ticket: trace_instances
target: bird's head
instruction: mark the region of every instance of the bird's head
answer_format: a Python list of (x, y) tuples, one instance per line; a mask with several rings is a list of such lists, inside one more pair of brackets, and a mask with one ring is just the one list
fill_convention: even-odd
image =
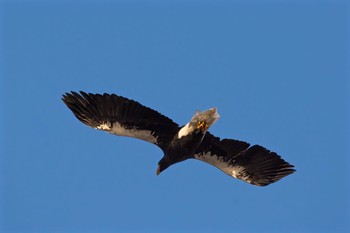
[(169, 167), (172, 163), (170, 162), (169, 158), (165, 156), (166, 157), (164, 157), (160, 160), (158, 164), (158, 168), (156, 172), (157, 176), (158, 175), (163, 171)]
[(158, 163), (158, 168), (156, 174), (158, 175), (165, 170), (170, 166), (174, 164), (178, 163), (185, 160), (189, 158), (188, 156), (184, 156), (178, 157), (175, 158), (170, 156), (166, 154)]

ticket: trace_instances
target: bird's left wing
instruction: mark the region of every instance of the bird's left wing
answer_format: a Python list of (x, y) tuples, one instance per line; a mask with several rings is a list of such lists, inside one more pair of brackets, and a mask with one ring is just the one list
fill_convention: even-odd
[(218, 168), (230, 176), (258, 186), (265, 186), (275, 182), (288, 175), (294, 172), (294, 166), (283, 160), (280, 156), (275, 153), (270, 151), (263, 147), (258, 145), (251, 146), (246, 142), (230, 139), (225, 139), (221, 140), (207, 132), (207, 133), (203, 140), (201, 145), (194, 155), (194, 158), (208, 163)]
[(78, 119), (83, 123), (91, 127), (121, 136), (134, 137), (157, 145), (164, 151), (178, 130), (178, 125), (168, 118), (153, 109), (146, 107), (135, 101), (113, 94), (94, 94), (82, 92), (78, 93), (72, 92), (63, 95), (62, 100)]

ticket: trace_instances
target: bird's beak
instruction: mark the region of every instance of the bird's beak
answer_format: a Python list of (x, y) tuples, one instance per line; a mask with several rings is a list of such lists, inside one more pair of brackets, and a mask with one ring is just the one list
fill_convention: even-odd
[(158, 164), (158, 169), (157, 169), (156, 173), (157, 177), (161, 172), (160, 171), (160, 166)]

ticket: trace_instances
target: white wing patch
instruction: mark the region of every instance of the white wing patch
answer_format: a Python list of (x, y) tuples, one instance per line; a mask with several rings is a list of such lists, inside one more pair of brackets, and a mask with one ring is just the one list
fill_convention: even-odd
[(132, 128), (128, 128), (124, 127), (119, 123), (114, 121), (113, 125), (111, 122), (106, 122), (96, 127), (96, 129), (103, 130), (115, 135), (136, 138), (147, 141), (151, 143), (157, 144), (157, 137), (154, 136), (152, 131), (148, 130), (142, 130), (135, 128), (137, 127)]
[(219, 157), (215, 154), (213, 154), (209, 151), (205, 153), (196, 154), (194, 155), (196, 159), (197, 159), (210, 164), (218, 168), (224, 172), (228, 175), (238, 179), (240, 179), (246, 182), (251, 183), (252, 183), (252, 180), (246, 172), (246, 169), (242, 166), (232, 165), (228, 163), (230, 162), (225, 161), (220, 157)]
[(100, 125), (95, 128), (97, 129), (107, 131), (109, 131), (111, 127), (111, 123), (110, 122), (106, 122), (106, 123)]

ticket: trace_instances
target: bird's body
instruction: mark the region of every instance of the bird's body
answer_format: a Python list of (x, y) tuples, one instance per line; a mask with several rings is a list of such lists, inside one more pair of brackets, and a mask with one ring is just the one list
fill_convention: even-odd
[(165, 152), (163, 159), (160, 161), (159, 166), (157, 171), (157, 175), (164, 170), (169, 166), (175, 163), (183, 161), (187, 159), (192, 158), (202, 142), (204, 137), (206, 134), (209, 127), (217, 121), (219, 117), (219, 115), (216, 108), (213, 108), (203, 112), (196, 111), (190, 122), (180, 128), (171, 141)]
[(121, 136), (125, 136), (132, 137), (147, 141), (158, 146), (163, 150), (164, 154), (163, 158), (158, 163), (157, 175), (173, 164), (192, 158), (206, 162), (215, 166), (229, 175), (255, 185), (264, 186), (277, 181), (282, 178), (294, 172), (293, 166), (283, 160), (277, 154), (257, 145), (250, 147), (248, 143), (231, 139), (223, 139), (213, 136), (208, 130), (219, 118), (216, 107), (203, 112), (197, 111), (190, 121), (190, 122), (181, 127), (170, 119), (164, 116), (156, 111), (142, 105), (135, 101), (113, 94), (92, 94), (71, 92), (63, 95), (63, 101), (80, 121), (91, 127)]

